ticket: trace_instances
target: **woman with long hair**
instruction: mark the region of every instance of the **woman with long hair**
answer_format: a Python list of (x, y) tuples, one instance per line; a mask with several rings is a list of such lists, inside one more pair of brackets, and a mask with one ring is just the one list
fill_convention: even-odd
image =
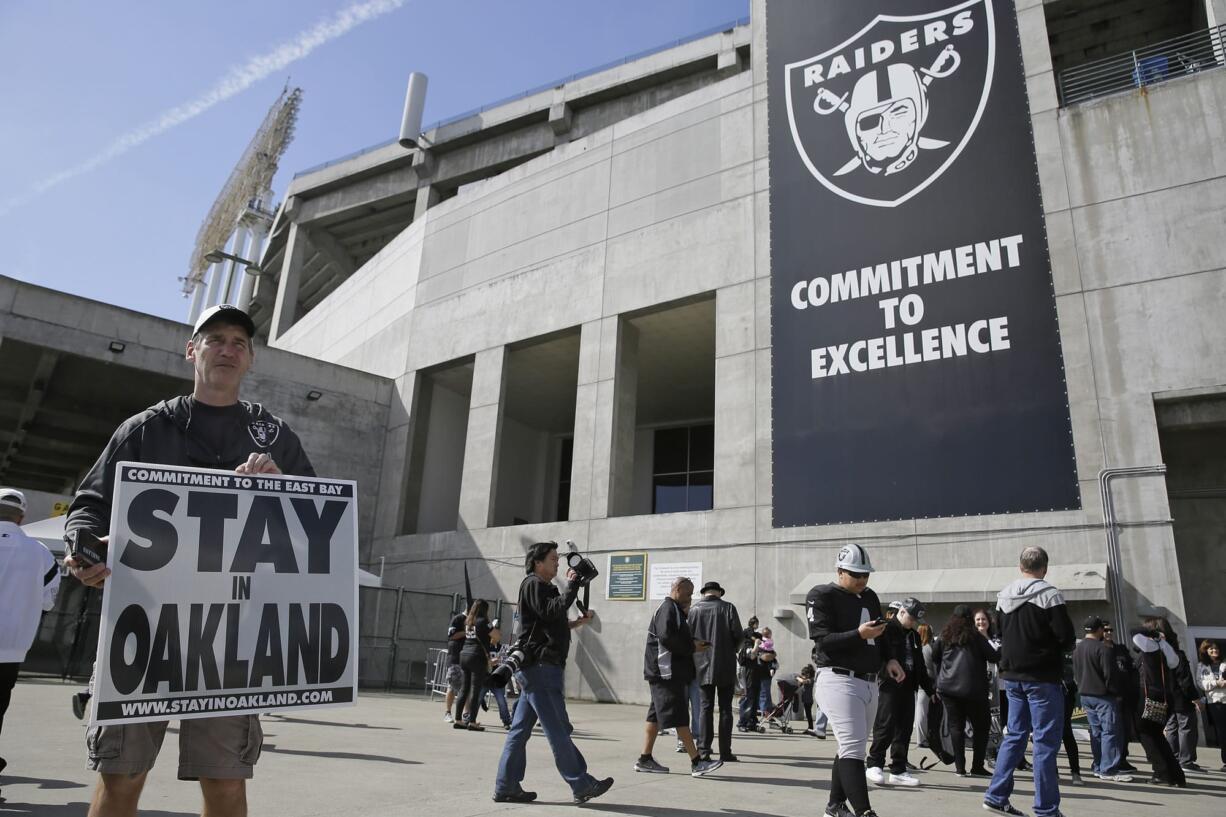
[[(945, 709), (945, 718), (952, 746), (956, 773), (962, 777), (991, 777), (984, 765), (990, 724), (989, 694), (987, 664), (999, 662), (999, 653), (975, 627), (972, 613), (966, 605), (959, 605), (941, 632), (939, 643), (934, 652), (934, 662), (938, 667), (936, 690)], [(965, 763), (965, 724), (969, 719), (973, 732), (972, 765), (968, 773)]]
[(1226, 771), (1226, 667), (1220, 645), (1215, 641), (1205, 640), (1198, 649), (1200, 686), (1205, 694), (1208, 719), (1215, 731), (1222, 762), (1221, 771)]
[(1152, 784), (1186, 787), (1186, 777), (1164, 734), (1164, 729), (1172, 698), (1171, 690), (1174, 682), (1174, 671), (1179, 663), (1178, 655), (1166, 640), (1162, 620), (1158, 618), (1145, 618), (1141, 627), (1133, 629), (1130, 633), (1139, 675), (1140, 688), (1136, 706), (1131, 714), (1139, 739), (1153, 768)]
[(478, 600), (471, 605), (465, 620), (465, 640), (460, 656), (460, 665), (463, 672), (463, 679), (460, 693), (456, 698), (453, 728), (475, 731), (484, 731), (477, 721), (490, 663), (490, 626), (488, 620), (488, 603), (484, 600)]

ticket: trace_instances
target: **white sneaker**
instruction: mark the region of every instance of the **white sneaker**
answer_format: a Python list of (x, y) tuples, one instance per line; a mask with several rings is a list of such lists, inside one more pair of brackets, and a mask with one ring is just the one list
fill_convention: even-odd
[(878, 785), (886, 785), (887, 783), (886, 777), (883, 769), (879, 767), (868, 767), (865, 772), (866, 778), (871, 782)]
[(444, 723), (454, 723), (454, 718), (451, 712), (447, 712), (444, 716)]
[(886, 778), (889, 785), (895, 785), (907, 787), (916, 787), (921, 785), (919, 779), (907, 772), (899, 773), (890, 772)]

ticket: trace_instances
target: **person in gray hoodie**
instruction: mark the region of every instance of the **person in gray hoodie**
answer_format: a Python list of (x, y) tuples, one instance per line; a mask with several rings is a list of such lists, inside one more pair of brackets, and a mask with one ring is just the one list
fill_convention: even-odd
[(1063, 732), (1064, 698), (1062, 687), (1064, 653), (1073, 647), (1076, 636), (1063, 596), (1057, 588), (1045, 581), (1050, 557), (1041, 547), (1027, 547), (1022, 553), (1018, 564), (1022, 576), (998, 593), (1002, 640), (1000, 674), (1009, 705), (1008, 731), (999, 749), (992, 781), (984, 797), (985, 809), (1010, 816), (1024, 814), (1008, 803), (1014, 785), (1013, 774), (1033, 733), (1034, 748), (1034, 809), (1037, 817), (1061, 817), (1057, 756)]

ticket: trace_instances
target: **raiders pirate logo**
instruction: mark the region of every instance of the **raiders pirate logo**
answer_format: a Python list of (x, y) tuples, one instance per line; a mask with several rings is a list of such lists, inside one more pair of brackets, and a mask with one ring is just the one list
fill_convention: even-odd
[(933, 12), (912, 16), (878, 15), (854, 36), (811, 57), (786, 65), (786, 98), (789, 123), (795, 146), (808, 170), (824, 186), (844, 199), (875, 206), (895, 207), (907, 201), (938, 179), (955, 161), (973, 136), (988, 100), (995, 60), (995, 31), (992, 0), (970, 0)]
[(256, 420), (249, 424), (248, 429), (249, 433), (256, 445), (262, 448), (267, 448), (272, 446), (278, 438), (281, 426), (276, 422), (265, 420)]

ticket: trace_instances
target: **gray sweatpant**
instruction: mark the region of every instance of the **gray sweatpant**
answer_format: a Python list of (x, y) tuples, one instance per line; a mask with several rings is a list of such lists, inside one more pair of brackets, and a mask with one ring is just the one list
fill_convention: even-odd
[(815, 684), (815, 698), (821, 710), (828, 718), (838, 746), (838, 757), (864, 760), (876, 712), (879, 686), (875, 683), (835, 673), (828, 668), (818, 668)]

